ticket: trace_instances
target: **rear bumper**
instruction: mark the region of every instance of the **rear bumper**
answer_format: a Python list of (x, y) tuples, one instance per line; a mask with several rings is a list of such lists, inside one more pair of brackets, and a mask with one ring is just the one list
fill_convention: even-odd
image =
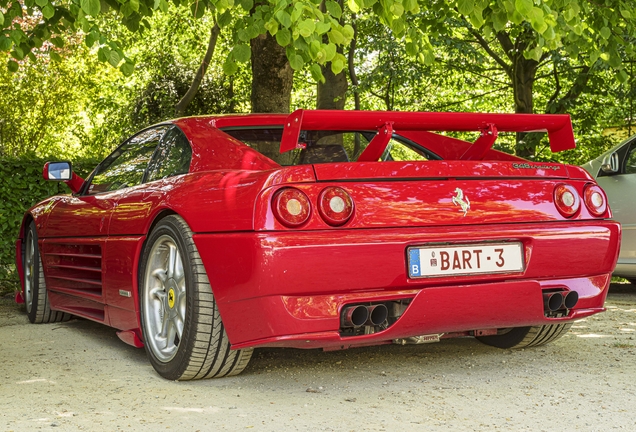
[[(454, 227), (396, 229), (264, 232), (224, 234), (198, 234), (193, 237), (203, 260), (233, 349), (255, 346), (276, 346), (310, 348), (333, 348), (384, 343), (393, 339), (411, 336), (542, 324), (568, 321), (601, 312), (617, 257), (620, 234), (620, 226), (611, 220), (571, 223), (518, 224), (463, 227), (459, 233)], [(461, 243), (483, 241), (520, 241), (524, 245), (526, 268), (522, 274), (466, 276), (428, 279), (408, 279), (406, 271), (406, 249), (410, 246), (441, 242)], [(350, 337), (339, 336), (340, 312), (345, 305), (353, 303), (389, 301), (399, 299), (413, 299), (404, 314), (389, 329), (374, 334)], [(581, 299), (565, 318), (546, 318), (543, 313), (542, 290), (551, 288), (575, 290)]]

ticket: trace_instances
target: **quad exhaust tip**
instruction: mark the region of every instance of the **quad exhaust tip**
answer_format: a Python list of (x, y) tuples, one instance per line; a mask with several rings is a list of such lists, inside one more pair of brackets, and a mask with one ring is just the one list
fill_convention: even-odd
[(579, 297), (578, 293), (575, 291), (570, 291), (564, 296), (563, 301), (563, 306), (567, 309), (571, 309), (577, 304)]
[(578, 301), (579, 297), (578, 293), (575, 291), (563, 291), (561, 292), (558, 291), (554, 292), (547, 292), (543, 294), (544, 312), (555, 312), (559, 310), (566, 310), (574, 308)]
[(361, 326), (365, 324), (369, 318), (369, 312), (366, 306), (360, 305), (355, 306), (349, 306), (344, 309), (342, 313), (342, 317), (341, 322), (342, 327), (352, 327), (356, 328)]
[(367, 322), (364, 324), (368, 325), (375, 326), (379, 325), (383, 323), (387, 320), (388, 316), (388, 311), (387, 307), (383, 304), (377, 304), (379, 305), (368, 306), (367, 308), (369, 312), (369, 316)]
[(544, 310), (551, 312), (557, 311), (557, 310), (561, 309), (563, 302), (563, 294), (560, 292), (551, 292), (543, 294), (544, 306)]
[(388, 308), (383, 304), (377, 304), (368, 306), (362, 305), (348, 306), (343, 309), (341, 316), (341, 326), (344, 328), (357, 328), (363, 326), (377, 326), (385, 322), (388, 317)]

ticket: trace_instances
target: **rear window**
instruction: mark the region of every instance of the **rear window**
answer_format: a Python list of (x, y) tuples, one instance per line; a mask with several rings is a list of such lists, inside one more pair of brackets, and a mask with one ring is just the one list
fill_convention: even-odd
[[(300, 132), (299, 143), (304, 144), (305, 148), (297, 149), (281, 154), (279, 152), (283, 128), (238, 128), (236, 129), (223, 129), (223, 131), (283, 166), (355, 161), (365, 149), (376, 133), (375, 131), (328, 131), (322, 130), (316, 131), (306, 130)], [(379, 161), (422, 161), (439, 158), (420, 146), (403, 138), (398, 135), (394, 135)]]

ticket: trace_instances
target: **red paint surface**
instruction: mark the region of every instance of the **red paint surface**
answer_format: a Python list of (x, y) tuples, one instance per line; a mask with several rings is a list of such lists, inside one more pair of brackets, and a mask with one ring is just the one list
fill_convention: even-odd
[(392, 129), (399, 134), (401, 130), (410, 131), (481, 131), (491, 126), (501, 132), (548, 132), (550, 146), (553, 152), (576, 148), (569, 114), (559, 114), (546, 115), (524, 114), (476, 113), (402, 112), (360, 111), (297, 110), (285, 119), (285, 129), (281, 145), (281, 153), (296, 148), (300, 130), (380, 130), (388, 123), (392, 124)]
[[(617, 258), (621, 227), (610, 219), (610, 210), (596, 218), (583, 206), (570, 220), (563, 217), (552, 203), (555, 184), (568, 183), (582, 195), (585, 185), (595, 182), (580, 168), (558, 164), (530, 162), (483, 147), (468, 154), (492, 160), (459, 160), (471, 144), (415, 128), (403, 134), (449, 160), (417, 162), (362, 162), (282, 167), (215, 128), (284, 124), (285, 115), (250, 115), (181, 119), (175, 121), (191, 142), (193, 154), (190, 173), (95, 196), (62, 196), (43, 201), (28, 211), (15, 248), (20, 274), (26, 223), (33, 219), (37, 227), (51, 307), (119, 328), (125, 341), (139, 346), (139, 305), (137, 277), (144, 241), (155, 220), (166, 214), (179, 214), (189, 225), (206, 268), (229, 338), (235, 348), (248, 346), (337, 347), (384, 343), (399, 337), (542, 324), (581, 317), (602, 311), (611, 273)], [(410, 280), (406, 271), (406, 249), (411, 246), (439, 243), (461, 244), (493, 241), (517, 241), (523, 243), (526, 267), (522, 273)], [(403, 316), (388, 329), (377, 334), (344, 338), (338, 334), (340, 310), (348, 303), (413, 299)], [(279, 188), (290, 186), (303, 190), (313, 206), (309, 221), (297, 228), (285, 228), (273, 216), (270, 199)], [(343, 226), (332, 227), (322, 219), (316, 205), (321, 192), (330, 185), (344, 188), (354, 201), (354, 214)], [(577, 290), (581, 299), (568, 317), (557, 319), (544, 317), (541, 291), (550, 288)], [(457, 187), (471, 200), (467, 215), (451, 201)], [(542, 127), (562, 138), (558, 122), (550, 116)], [(411, 117), (399, 115), (393, 125), (398, 133)], [(310, 126), (327, 114), (303, 118)], [(333, 127), (346, 125), (331, 112)], [(499, 131), (508, 117), (497, 117)], [(396, 113), (383, 113), (384, 124)], [(538, 119), (519, 125), (525, 130)], [(358, 121), (369, 121), (371, 115), (364, 114)], [(570, 122), (558, 117), (562, 128)]]
[[(257, 340), (294, 334), (337, 331), (339, 326), (339, 313), (343, 305), (349, 303), (416, 297), (426, 290), (423, 299), (449, 304), (437, 318), (440, 322), (421, 324), (445, 332), (490, 327), (528, 325), (532, 316), (536, 324), (544, 323), (541, 289), (553, 287), (563, 287), (579, 291), (580, 298), (577, 308), (602, 308), (609, 280), (616, 258), (616, 242), (620, 230), (615, 222), (599, 221), (592, 224), (547, 223), (469, 226), (459, 230), (455, 227), (366, 230), (342, 230), (335, 237), (331, 231), (249, 233), (196, 235), (195, 241), (206, 267), (229, 336), (233, 344), (242, 344)], [(442, 242), (459, 243), (493, 241), (520, 241), (524, 244), (526, 268), (522, 274), (479, 275), (429, 279), (408, 279), (406, 272), (406, 247)], [(473, 315), (501, 299), (495, 288), (512, 282), (515, 288), (506, 295), (506, 299), (518, 293), (522, 300), (512, 302), (481, 325), (474, 328)], [(425, 327), (421, 327), (411, 335), (431, 333)], [(458, 288), (471, 301), (465, 302), (458, 298)], [(393, 327), (400, 328), (400, 319)]]

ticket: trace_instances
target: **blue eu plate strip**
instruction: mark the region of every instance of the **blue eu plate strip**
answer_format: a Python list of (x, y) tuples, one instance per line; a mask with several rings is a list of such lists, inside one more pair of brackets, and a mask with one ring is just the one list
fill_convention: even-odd
[(409, 277), (416, 277), (421, 276), (420, 259), (420, 250), (416, 248), (409, 250)]

